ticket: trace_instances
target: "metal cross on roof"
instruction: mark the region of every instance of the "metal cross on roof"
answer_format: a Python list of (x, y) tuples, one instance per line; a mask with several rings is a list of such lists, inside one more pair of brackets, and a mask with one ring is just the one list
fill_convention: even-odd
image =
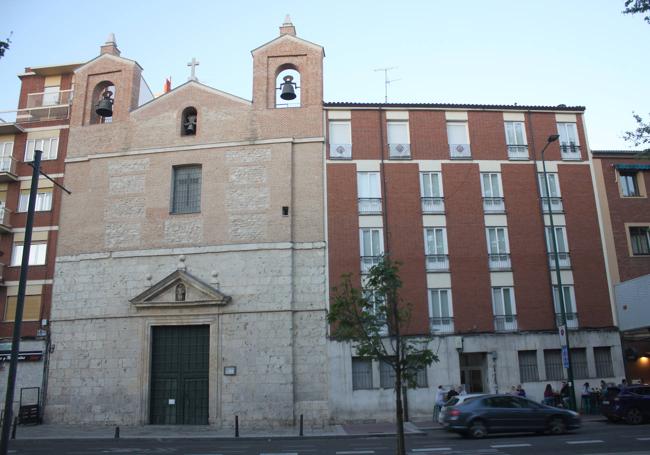
[(196, 58), (193, 57), (191, 62), (187, 63), (188, 64), (186, 65), (191, 67), (191, 74), (188, 80), (198, 81), (198, 80), (195, 74), (195, 67), (201, 63), (197, 61)]

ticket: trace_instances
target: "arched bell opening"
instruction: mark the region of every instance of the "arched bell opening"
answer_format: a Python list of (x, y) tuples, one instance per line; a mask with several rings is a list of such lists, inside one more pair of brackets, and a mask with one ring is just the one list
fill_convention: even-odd
[(114, 103), (116, 90), (114, 84), (110, 81), (103, 81), (96, 85), (93, 91), (92, 98), (92, 104), (90, 118), (90, 123), (94, 124), (111, 123), (113, 114)]
[(196, 108), (190, 106), (186, 108), (182, 111), (180, 129), (181, 127), (181, 136), (187, 136), (196, 135), (198, 123), (198, 116)]
[(276, 91), (275, 108), (292, 108), (301, 106), (300, 71), (299, 73), (298, 68), (291, 64), (287, 64), (279, 67), (277, 71), (276, 80)]

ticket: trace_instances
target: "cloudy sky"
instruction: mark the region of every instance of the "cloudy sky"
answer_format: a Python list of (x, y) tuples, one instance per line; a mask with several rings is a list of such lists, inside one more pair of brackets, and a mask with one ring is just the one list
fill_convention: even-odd
[[(159, 1), (114, 0), (109, 2), (71, 1), (2, 0), (0, 34), (3, 38), (13, 31), (11, 47), (0, 61), (0, 111), (16, 109), (20, 85), (16, 75), (27, 67), (86, 61), (95, 57), (109, 33), (114, 32), (123, 56), (138, 61), (153, 92), (160, 92), (165, 78), (171, 76), (174, 87), (186, 81), (190, 71), (186, 65), (194, 56), (200, 61), (196, 74), (202, 83), (250, 100), (252, 87), (252, 62), (250, 50), (276, 37), (285, 15), (289, 13), (300, 37), (325, 46), (325, 101), (384, 101), (384, 74), (376, 68), (395, 67), (390, 73), (389, 102), (430, 102), (553, 105), (584, 105), (591, 149), (633, 148), (622, 140), (623, 131), (634, 128), (632, 112), (650, 114), (650, 27), (640, 15), (622, 15), (624, 0), (467, 0), (463, 1), (411, 0), (284, 1), (222, 0)], [(12, 115), (2, 113), (0, 117), (10, 121)]]

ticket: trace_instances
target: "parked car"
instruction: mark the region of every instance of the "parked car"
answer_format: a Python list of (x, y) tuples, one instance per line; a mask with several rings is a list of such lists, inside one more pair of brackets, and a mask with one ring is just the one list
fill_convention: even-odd
[(522, 397), (507, 395), (484, 395), (465, 399), (462, 403), (447, 407), (443, 423), (447, 430), (476, 438), (483, 438), (489, 433), (532, 432), (558, 434), (563, 434), (568, 430), (580, 428), (581, 424), (579, 414), (569, 410), (544, 405)]
[(630, 386), (612, 387), (608, 387), (603, 396), (601, 403), (601, 412), (608, 420), (613, 421), (623, 420), (630, 424), (635, 425), (643, 423), (646, 419), (650, 418), (650, 385), (628, 385)]
[(438, 423), (442, 424), (443, 422), (446, 411), (449, 406), (454, 406), (458, 405), (462, 403), (466, 400), (474, 397), (487, 395), (485, 394), (476, 394), (456, 395), (451, 398), (442, 406), (438, 416)]

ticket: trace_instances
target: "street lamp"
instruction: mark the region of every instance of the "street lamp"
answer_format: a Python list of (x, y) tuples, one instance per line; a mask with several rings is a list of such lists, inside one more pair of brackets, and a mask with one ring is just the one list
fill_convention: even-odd
[(567, 367), (568, 382), (570, 393), (569, 399), (570, 401), (570, 408), (576, 410), (575, 395), (572, 364), (570, 357), (570, 348), (565, 304), (559, 262), (559, 257), (551, 203), (551, 198), (544, 156), (544, 152), (550, 144), (558, 140), (559, 135), (554, 134), (549, 136), (541, 152), (541, 156), (546, 197), (546, 201), (542, 200), (542, 206), (544, 209), (544, 202), (548, 208), (548, 212), (551, 235), (551, 242), (555, 268), (558, 293), (559, 305), (564, 337), (562, 349), (563, 362)]

